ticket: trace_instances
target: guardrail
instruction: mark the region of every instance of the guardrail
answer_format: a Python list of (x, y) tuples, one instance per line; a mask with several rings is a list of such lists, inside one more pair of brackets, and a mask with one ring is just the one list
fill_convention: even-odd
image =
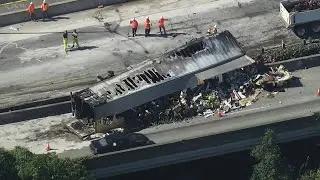
[(7, 108), (0, 109), (0, 125), (18, 122), (34, 119), (51, 116), (69, 113), (71, 112), (71, 107), (70, 96), (64, 96), (57, 98), (51, 99), (35, 102)]

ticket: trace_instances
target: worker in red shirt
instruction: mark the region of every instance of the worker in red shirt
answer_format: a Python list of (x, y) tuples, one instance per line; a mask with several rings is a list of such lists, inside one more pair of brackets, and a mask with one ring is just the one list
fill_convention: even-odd
[(166, 19), (162, 16), (161, 16), (158, 22), (158, 25), (160, 33), (163, 34), (162, 31), (163, 28), (164, 34), (166, 34), (165, 25), (165, 21), (169, 20), (167, 19)]
[(30, 2), (29, 6), (28, 6), (27, 10), (29, 14), (30, 18), (31, 21), (35, 21), (35, 13), (34, 15), (35, 11), (35, 8), (33, 2)]
[(146, 17), (145, 24), (144, 23), (145, 33), (145, 37), (149, 36), (150, 34), (151, 26), (152, 24), (149, 18), (150, 17)]
[(138, 22), (134, 17), (130, 22), (130, 23), (132, 30), (132, 35), (133, 37), (137, 35), (136, 34), (138, 26)]
[(40, 7), (42, 11), (42, 20), (44, 21), (45, 18), (48, 18), (48, 8), (49, 6), (47, 2), (46, 4), (46, 0), (43, 0), (43, 2)]

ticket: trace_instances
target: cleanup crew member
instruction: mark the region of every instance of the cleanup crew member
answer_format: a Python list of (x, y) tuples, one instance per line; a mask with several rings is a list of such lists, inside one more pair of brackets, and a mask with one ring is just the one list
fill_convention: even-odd
[(207, 31), (207, 35), (217, 35), (218, 34), (218, 30), (217, 25), (213, 25), (215, 26), (211, 29), (210, 27)]
[(67, 29), (63, 34), (63, 39), (64, 51), (67, 52), (68, 40), (68, 34)]
[(218, 34), (218, 30), (217, 25), (214, 25), (213, 30), (212, 28), (212, 33), (213, 35), (217, 35)]
[(35, 13), (34, 15), (35, 11), (35, 8), (33, 2), (30, 2), (30, 3), (27, 9), (29, 14), (30, 18), (31, 21), (35, 21)]
[(149, 18), (150, 17), (146, 17), (145, 24), (144, 23), (145, 31), (145, 35), (146, 37), (150, 35), (151, 25), (152, 24)]
[(76, 30), (74, 30), (72, 34), (73, 38), (73, 42), (72, 49), (76, 43), (78, 49), (79, 49), (78, 36), (78, 34)]
[(160, 33), (162, 34), (162, 28), (164, 32), (164, 34), (166, 34), (165, 25), (165, 21), (169, 20), (167, 19), (166, 19), (162, 16), (161, 16), (158, 22), (158, 25)]
[(212, 31), (210, 27), (207, 31), (207, 35), (211, 35), (212, 33)]
[(41, 7), (42, 15), (42, 20), (44, 21), (45, 18), (48, 18), (48, 8), (49, 6), (47, 2), (46, 4), (46, 0), (43, 0), (43, 2), (40, 7)]
[(133, 37), (137, 35), (136, 34), (138, 26), (138, 22), (134, 17), (130, 22), (130, 23), (132, 30), (132, 35)]

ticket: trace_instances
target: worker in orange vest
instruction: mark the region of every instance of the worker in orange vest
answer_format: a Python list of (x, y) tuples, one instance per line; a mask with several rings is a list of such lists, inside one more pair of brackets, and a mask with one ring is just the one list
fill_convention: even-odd
[(131, 27), (132, 29), (132, 33), (133, 37), (137, 35), (136, 34), (138, 26), (138, 22), (134, 17), (130, 22)]
[(161, 16), (158, 22), (158, 25), (160, 33), (163, 34), (162, 31), (163, 28), (164, 34), (166, 34), (165, 25), (165, 21), (169, 20), (167, 19), (166, 19), (162, 16)]
[(49, 6), (47, 2), (46, 4), (46, 0), (43, 0), (43, 2), (40, 7), (42, 11), (42, 20), (44, 21), (45, 18), (48, 18), (48, 8)]
[(30, 2), (29, 6), (28, 6), (27, 10), (29, 14), (30, 18), (31, 21), (35, 21), (35, 13), (34, 15), (35, 11), (35, 8), (33, 2)]
[(146, 17), (145, 24), (144, 23), (145, 31), (145, 36), (146, 38), (149, 34), (150, 35), (151, 26), (152, 24), (149, 18), (150, 17)]

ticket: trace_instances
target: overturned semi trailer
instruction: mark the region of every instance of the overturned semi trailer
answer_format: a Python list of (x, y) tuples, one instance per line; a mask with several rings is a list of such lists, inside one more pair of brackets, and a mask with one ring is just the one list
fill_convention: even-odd
[(189, 88), (197, 87), (199, 80), (211, 78), (236, 69), (252, 64), (254, 61), (247, 56), (236, 40), (229, 31), (225, 31), (216, 36), (208, 36), (197, 39), (185, 45), (167, 53), (153, 61), (147, 61), (140, 66), (118, 76), (101, 82), (94, 86), (72, 94), (72, 105), (76, 118), (88, 118), (99, 119), (105, 117), (116, 115), (133, 108), (159, 98), (163, 96)]

